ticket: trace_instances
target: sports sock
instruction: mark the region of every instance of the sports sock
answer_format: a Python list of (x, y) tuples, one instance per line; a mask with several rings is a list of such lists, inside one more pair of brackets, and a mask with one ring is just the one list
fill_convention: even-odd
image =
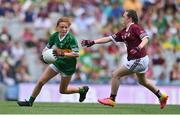
[(155, 91), (155, 95), (159, 98), (163, 95), (162, 94), (159, 89), (156, 93)]
[(116, 95), (112, 94), (111, 93), (110, 98), (114, 101), (115, 101)]
[(79, 89), (79, 93), (81, 94), (85, 92), (83, 91), (85, 91), (83, 87), (81, 87)]
[(32, 105), (35, 99), (35, 98), (31, 96), (29, 99), (29, 103)]

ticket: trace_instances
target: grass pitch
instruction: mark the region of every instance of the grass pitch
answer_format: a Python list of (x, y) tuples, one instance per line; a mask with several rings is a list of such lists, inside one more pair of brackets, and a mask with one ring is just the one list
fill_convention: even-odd
[(167, 105), (167, 107), (165, 109), (161, 110), (159, 109), (159, 105), (141, 104), (119, 104), (114, 107), (114, 108), (101, 105), (97, 103), (34, 103), (33, 107), (19, 107), (16, 103), (15, 101), (0, 101), (0, 114), (180, 114), (180, 106), (178, 105)]

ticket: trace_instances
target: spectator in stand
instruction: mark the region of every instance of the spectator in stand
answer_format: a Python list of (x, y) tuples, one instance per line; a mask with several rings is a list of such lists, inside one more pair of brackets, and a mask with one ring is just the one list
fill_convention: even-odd
[(103, 12), (103, 13), (107, 18), (108, 19), (109, 19), (112, 11), (112, 7), (109, 0), (103, 0), (103, 2), (101, 6), (101, 8)]
[(23, 60), (16, 68), (16, 76), (17, 82), (30, 82), (32, 77), (30, 76), (28, 70), (28, 66), (24, 64), (23, 65)]
[(0, 34), (0, 55), (1, 53), (0, 57), (6, 58), (11, 55), (12, 40), (11, 36), (8, 31), (8, 29), (6, 26), (2, 28), (2, 32)]
[(22, 59), (24, 55), (24, 50), (22, 46), (19, 41), (15, 41), (15, 42), (11, 49), (12, 57), (15, 62), (16, 63)]
[(8, 28), (9, 27), (5, 26), (1, 28), (3, 29), (2, 30), (0, 34), (0, 40), (3, 41), (3, 42), (8, 44), (11, 39), (11, 35), (9, 33)]
[(180, 83), (180, 68), (178, 64), (179, 63), (175, 63), (173, 66), (173, 67), (170, 73), (170, 80), (173, 84), (178, 83)]
[(49, 0), (47, 4), (47, 11), (50, 12), (59, 12), (59, 8), (60, 2), (59, 0)]
[(115, 2), (114, 2), (112, 6), (111, 17), (114, 21), (115, 24), (119, 23), (119, 18), (120, 20), (121, 15), (124, 11), (122, 7), (123, 6), (120, 6), (118, 1), (117, 1)]
[(4, 16), (5, 14), (4, 3), (1, 2), (0, 5), (0, 16)]
[(157, 27), (154, 26), (151, 20), (151, 18), (148, 18), (148, 20), (146, 22), (145, 30), (150, 37), (152, 39), (153, 39), (153, 35), (158, 33)]
[(2, 78), (4, 83), (9, 86), (14, 85), (16, 81), (15, 77), (15, 73), (14, 69), (8, 62), (4, 62), (2, 65), (2, 71), (1, 69), (2, 73)]
[(5, 3), (4, 1), (4, 16), (8, 18), (12, 18), (14, 16), (14, 12), (15, 13), (13, 8), (12, 7), (10, 2), (6, 1)]
[(83, 83), (87, 82), (87, 75), (85, 73), (81, 72), (80, 68), (78, 66), (75, 73), (72, 77), (72, 82), (77, 83)]
[(50, 29), (48, 28), (52, 27), (52, 23), (49, 17), (49, 15), (46, 8), (42, 7), (39, 12), (36, 19), (35, 19), (34, 23), (34, 27), (38, 29)]
[(26, 12), (25, 10), (24, 17), (24, 22), (27, 23), (33, 23), (35, 19), (35, 15), (32, 4), (27, 10)]
[(175, 14), (177, 12), (177, 8), (175, 2), (177, 0), (165, 0), (164, 3), (165, 1), (164, 9), (165, 13), (169, 10), (170, 10)]
[(36, 42), (35, 38), (34, 33), (33, 33), (31, 28), (25, 28), (22, 36), (25, 44), (26, 44), (27, 47), (34, 47), (36, 43)]
[(142, 4), (140, 0), (125, 0), (123, 3), (123, 8), (126, 9), (132, 9), (136, 11), (137, 11), (138, 16), (141, 16), (142, 8)]

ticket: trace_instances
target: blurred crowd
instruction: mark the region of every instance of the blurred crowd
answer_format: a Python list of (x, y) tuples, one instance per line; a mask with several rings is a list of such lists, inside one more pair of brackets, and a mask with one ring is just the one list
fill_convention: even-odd
[[(139, 18), (139, 22), (144, 28), (150, 37), (147, 48), (150, 59), (149, 69), (146, 76), (156, 84), (161, 85), (180, 85), (180, 0), (0, 0), (0, 87), (7, 86), (13, 86), (19, 83), (32, 83), (38, 80), (42, 72), (47, 65), (43, 64), (40, 60), (41, 51), (45, 46), (49, 37), (55, 30), (57, 19), (63, 16), (69, 16), (72, 20), (71, 30), (79, 42), (83, 39), (95, 39), (99, 37), (111, 35), (122, 29), (121, 19), (121, 15), (124, 9), (133, 9), (137, 11)], [(80, 56), (78, 60), (77, 68), (76, 72), (73, 76), (72, 83), (91, 83), (106, 84), (110, 83), (111, 75), (112, 71), (123, 63), (126, 58), (126, 46), (122, 43), (117, 44), (111, 43), (103, 45), (97, 45), (91, 48), (82, 48), (79, 44), (80, 50)], [(137, 84), (136, 80), (136, 76), (132, 75), (126, 77), (121, 80), (121, 84)], [(55, 83), (61, 78), (57, 77), (49, 82)]]

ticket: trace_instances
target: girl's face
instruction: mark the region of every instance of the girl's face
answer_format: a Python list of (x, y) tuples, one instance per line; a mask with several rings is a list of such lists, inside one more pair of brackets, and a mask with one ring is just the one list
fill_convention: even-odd
[(60, 22), (57, 27), (57, 31), (59, 32), (61, 36), (65, 36), (65, 34), (69, 31), (70, 27), (67, 22)]
[(122, 20), (123, 25), (125, 26), (130, 22), (130, 18), (127, 16), (127, 12), (124, 12), (123, 16), (121, 17), (123, 17)]

